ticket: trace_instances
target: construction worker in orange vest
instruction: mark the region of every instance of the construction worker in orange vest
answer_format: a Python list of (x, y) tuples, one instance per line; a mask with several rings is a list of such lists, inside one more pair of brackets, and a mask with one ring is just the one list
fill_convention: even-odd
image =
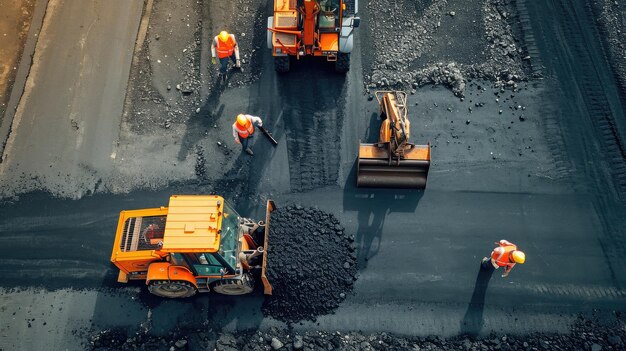
[(218, 35), (214, 37), (211, 47), (212, 59), (212, 64), (216, 64), (216, 54), (220, 62), (220, 74), (223, 81), (225, 82), (229, 58), (235, 64), (237, 68), (241, 68), (241, 64), (238, 45), (234, 35), (222, 30)]
[(525, 253), (517, 249), (517, 246), (506, 240), (501, 240), (493, 244), (500, 245), (494, 249), (491, 254), (491, 258), (484, 257), (480, 266), (484, 269), (489, 269), (493, 268), (497, 269), (500, 267), (504, 267), (504, 272), (502, 277), (507, 277), (512, 268), (518, 263), (522, 265), (525, 261)]
[(235, 138), (235, 142), (242, 145), (243, 150), (250, 155), (253, 155), (253, 152), (250, 147), (253, 136), (255, 130), (254, 125), (262, 127), (262, 122), (261, 118), (245, 114), (239, 114), (237, 117), (235, 122), (232, 127), (233, 133), (233, 137)]

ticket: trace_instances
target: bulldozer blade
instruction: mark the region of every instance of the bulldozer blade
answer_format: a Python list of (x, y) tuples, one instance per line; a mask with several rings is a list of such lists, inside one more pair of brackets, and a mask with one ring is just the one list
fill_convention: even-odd
[(404, 188), (424, 189), (426, 185), (430, 163), (430, 147), (427, 145), (413, 145), (412, 149), (406, 153), (404, 159), (390, 161), (389, 157), (388, 150), (375, 144), (361, 144), (357, 168), (357, 187)]
[(268, 200), (267, 203), (266, 208), (265, 231), (265, 235), (263, 247), (265, 252), (263, 256), (262, 265), (261, 278), (264, 288), (264, 294), (268, 295), (272, 295), (272, 288), (271, 284), (267, 278), (266, 273), (266, 268), (267, 256), (271, 248), (269, 247), (270, 223), (270, 213), (276, 209), (275, 204), (273, 200)]

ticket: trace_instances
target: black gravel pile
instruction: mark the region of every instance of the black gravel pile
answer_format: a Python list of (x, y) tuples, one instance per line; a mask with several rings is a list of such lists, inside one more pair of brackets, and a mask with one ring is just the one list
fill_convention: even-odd
[(270, 242), (267, 259), (267, 275), (273, 287), (273, 295), (266, 298), (263, 308), (265, 314), (284, 321), (295, 322), (302, 320), (312, 320), (321, 315), (331, 313), (352, 289), (357, 271), (354, 235), (346, 233), (335, 216), (313, 208), (304, 208), (300, 206), (289, 206), (278, 209), (272, 213), (270, 223)]
[(267, 331), (243, 332), (234, 334), (226, 333), (218, 334), (201, 330), (185, 330), (177, 329), (164, 336), (155, 336), (143, 331), (127, 336), (125, 331), (120, 329), (91, 332), (85, 348), (93, 350), (204, 350), (231, 351), (292, 350), (381, 350), (389, 351), (402, 350), (584, 350), (598, 351), (625, 350), (626, 332), (624, 321), (618, 319), (608, 324), (598, 324), (581, 318), (568, 334), (553, 334), (537, 333), (516, 336), (497, 334), (479, 337), (458, 336), (446, 339), (435, 336), (406, 338), (386, 333), (367, 334), (317, 331), (297, 332), (273, 328)]

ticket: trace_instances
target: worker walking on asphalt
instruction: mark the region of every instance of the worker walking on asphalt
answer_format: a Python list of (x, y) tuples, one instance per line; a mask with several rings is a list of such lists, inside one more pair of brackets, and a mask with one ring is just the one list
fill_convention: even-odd
[(484, 257), (480, 266), (485, 270), (495, 268), (504, 267), (504, 272), (502, 277), (507, 277), (509, 273), (516, 263), (523, 264), (525, 261), (525, 253), (517, 249), (517, 246), (506, 240), (501, 240), (493, 244), (500, 245), (494, 249), (491, 254), (491, 258)]
[(250, 155), (253, 155), (253, 151), (251, 149), (251, 143), (255, 129), (254, 126), (262, 127), (262, 122), (261, 118), (245, 114), (239, 114), (237, 117), (235, 122), (232, 127), (233, 131), (233, 137), (235, 138), (235, 142), (242, 145), (243, 150)]
[(239, 49), (235, 36), (225, 31), (221, 31), (218, 35), (214, 37), (211, 47), (212, 59), (212, 64), (216, 64), (216, 54), (220, 62), (220, 75), (223, 82), (225, 82), (229, 59), (235, 64), (237, 68), (241, 68)]

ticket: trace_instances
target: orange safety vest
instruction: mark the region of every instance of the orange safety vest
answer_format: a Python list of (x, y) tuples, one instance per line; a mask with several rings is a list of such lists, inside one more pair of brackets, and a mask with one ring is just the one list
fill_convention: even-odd
[(254, 133), (254, 127), (252, 123), (248, 120), (247, 126), (241, 126), (239, 123), (235, 122), (235, 127), (238, 133), (241, 138), (247, 138)]
[(224, 58), (228, 57), (232, 55), (234, 51), (236, 43), (232, 34), (230, 34), (227, 41), (223, 42), (219, 39), (219, 35), (215, 37), (217, 54), (219, 58)]
[(499, 267), (510, 266), (512, 267), (515, 263), (511, 258), (511, 253), (517, 249), (516, 245), (508, 245), (504, 246), (501, 246), (493, 250), (491, 254), (491, 257), (493, 260)]

